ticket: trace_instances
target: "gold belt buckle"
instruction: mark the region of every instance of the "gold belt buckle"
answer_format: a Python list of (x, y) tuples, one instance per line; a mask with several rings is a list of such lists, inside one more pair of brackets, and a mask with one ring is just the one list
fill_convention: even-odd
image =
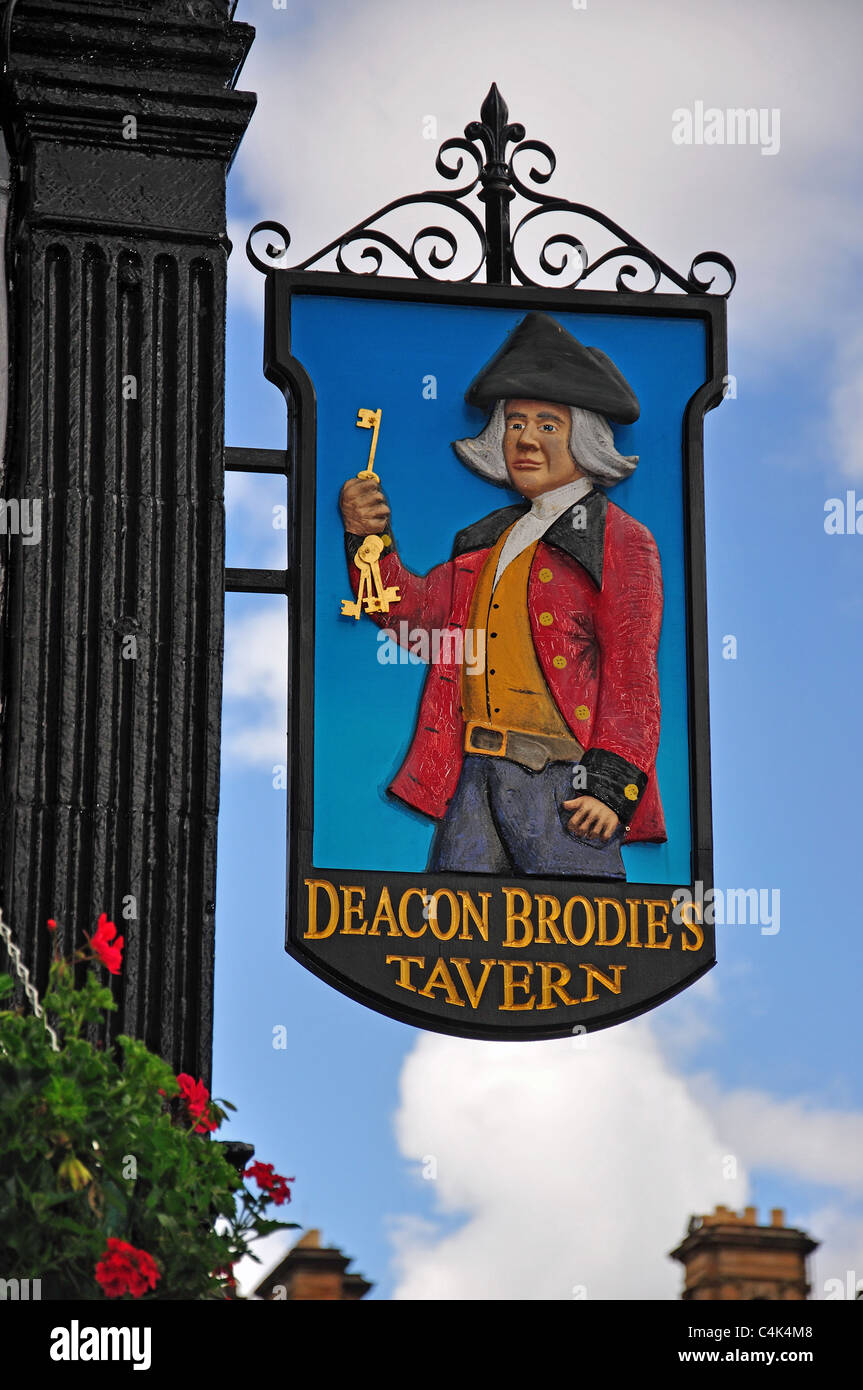
[[(491, 756), (506, 757), (507, 730), (498, 729), (493, 726), (483, 724), (478, 721), (470, 721), (467, 726), (465, 744), (466, 751), (470, 753), (477, 753)], [(475, 746), (474, 741), (475, 734), (482, 734), (494, 736), (500, 739), (500, 747)]]

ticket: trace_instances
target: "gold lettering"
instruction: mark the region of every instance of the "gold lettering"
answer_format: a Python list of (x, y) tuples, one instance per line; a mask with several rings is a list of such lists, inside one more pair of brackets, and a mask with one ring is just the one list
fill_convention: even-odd
[(415, 964), (424, 969), (425, 957), (417, 957), (393, 955), (389, 955), (384, 958), (387, 964), (396, 963), (399, 968), (399, 976), (396, 982), (399, 986), (415, 992), (417, 987), (410, 982), (410, 965)]
[[(304, 939), (322, 939), (331, 936), (337, 927), (339, 916), (339, 904), (338, 895), (333, 885), (327, 881), (309, 880), (304, 880), (309, 892), (309, 904), (308, 908), (309, 920), (307, 929), (304, 934)], [(317, 925), (317, 905), (319, 889), (323, 889), (327, 895), (330, 905), (330, 918), (325, 928), (318, 930)]]
[(425, 933), (427, 924), (425, 918), (419, 930), (414, 930), (407, 921), (407, 906), (411, 897), (415, 896), (419, 898), (425, 907), (428, 895), (418, 889), (412, 888), (406, 890), (401, 896), (399, 906), (399, 924), (406, 935), (414, 939), (418, 939)]
[[(667, 916), (671, 906), (670, 902), (663, 900), (645, 900), (645, 905), (647, 909), (647, 929), (648, 939), (646, 944), (648, 948), (670, 948), (671, 938), (667, 925)], [(665, 939), (660, 941), (656, 940), (656, 931), (658, 927), (665, 935)], [(657, 910), (661, 914), (657, 917)]]
[(464, 1006), (464, 1002), (457, 993), (451, 976), (443, 958), (439, 958), (436, 963), (424, 987), (417, 992), (429, 998), (433, 998), (433, 990), (445, 989), (447, 1002), (454, 1005)]
[(450, 964), (456, 968), (472, 1008), (476, 1009), (479, 1004), (491, 970), (496, 963), (495, 959), (483, 959), (479, 962), (484, 968), (478, 985), (474, 987), (469, 968), (469, 958), (450, 958)]
[(537, 933), (537, 943), (546, 944), (551, 944), (546, 933), (550, 931), (555, 944), (565, 945), (566, 938), (555, 924), (561, 913), (561, 905), (558, 899), (551, 895), (541, 894), (536, 896), (536, 900), (538, 914)]
[[(593, 908), (589, 901), (583, 896), (575, 896), (567, 901), (564, 910), (563, 922), (565, 934), (570, 943), (576, 946), (584, 946), (591, 940), (595, 927), (595, 918)], [(576, 903), (583, 906), (585, 917), (585, 931), (583, 936), (579, 938), (575, 936), (572, 921), (573, 908)]]
[[(448, 940), (455, 936), (459, 928), (460, 922), (459, 906), (455, 896), (449, 889), (438, 889), (432, 896), (428, 919), (433, 933), (439, 940)], [(450, 925), (447, 933), (440, 929), (437, 917), (437, 910), (438, 902), (441, 897), (445, 897), (450, 905)]]
[[(358, 927), (353, 927), (349, 924), (354, 916), (362, 918), (365, 898), (365, 889), (361, 887), (354, 887), (342, 886), (342, 892), (344, 907), (344, 924), (341, 930), (341, 934), (365, 934), (367, 929), (367, 922), (363, 919)], [(359, 901), (354, 904), (353, 899), (353, 894), (359, 894)]]
[[(533, 1008), (535, 1004), (535, 996), (529, 993), (530, 983), (529, 978), (533, 971), (533, 966), (532, 962), (520, 961), (501, 960), (497, 962), (502, 966), (504, 974), (504, 1002), (501, 1006), (502, 1010), (517, 1011), (528, 1010)], [(517, 1004), (513, 1002), (515, 989), (524, 990), (529, 996), (527, 1002)], [(520, 968), (526, 972), (526, 978), (522, 980), (514, 980), (513, 975), (514, 968)]]
[[(530, 944), (533, 938), (533, 927), (530, 917), (532, 902), (530, 894), (521, 889), (503, 888), (507, 906), (506, 938), (503, 943), (505, 947), (523, 948)], [(524, 927), (522, 940), (515, 940), (514, 926), (519, 921)], [(522, 901), (522, 912), (515, 912), (515, 898), (518, 894)]]
[(488, 907), (491, 894), (487, 892), (481, 892), (477, 895), (481, 898), (482, 910), (481, 917), (477, 910), (471, 894), (461, 889), (458, 894), (462, 901), (462, 927), (459, 939), (470, 940), (471, 936), (468, 927), (468, 915), (484, 940), (488, 942), (489, 937), (488, 914)]
[(627, 944), (628, 948), (641, 948), (642, 944), (638, 939), (638, 909), (641, 904), (641, 900), (637, 899), (627, 899), (627, 904), (630, 926), (630, 935)]
[[(619, 900), (610, 898), (598, 898), (597, 903), (598, 930), (597, 937), (597, 945), (606, 946), (616, 946), (621, 942), (626, 932), (626, 916), (623, 906)], [(613, 939), (608, 939), (606, 931), (606, 912), (608, 907), (613, 907), (617, 915), (618, 921), (618, 930)]]
[[(680, 910), (683, 927), (683, 934), (681, 940), (682, 951), (697, 951), (704, 945), (704, 939), (703, 932), (699, 922), (700, 905), (695, 902), (682, 904)], [(692, 945), (688, 942), (685, 935), (686, 931), (691, 931), (695, 939)]]
[(613, 965), (608, 967), (610, 971), (615, 972), (613, 981), (592, 965), (585, 964), (580, 967), (586, 972), (587, 980), (587, 992), (582, 999), (582, 1003), (595, 1001), (598, 997), (593, 991), (594, 979), (615, 994), (621, 994), (621, 972), (626, 969), (626, 965)]
[(395, 915), (388, 887), (384, 886), (382, 889), (376, 912), (371, 926), (368, 935), (379, 935), (379, 924), (385, 920), (388, 925), (388, 934), (393, 937), (401, 934), (395, 920)]
[[(574, 1005), (581, 1001), (569, 997), (564, 988), (571, 978), (571, 971), (562, 963), (551, 961), (538, 961), (541, 977), (541, 1001), (537, 1009), (547, 1009), (556, 1007), (556, 1002), (551, 998), (555, 993), (565, 1005)], [(556, 981), (552, 979), (552, 971), (558, 971), (558, 977)]]

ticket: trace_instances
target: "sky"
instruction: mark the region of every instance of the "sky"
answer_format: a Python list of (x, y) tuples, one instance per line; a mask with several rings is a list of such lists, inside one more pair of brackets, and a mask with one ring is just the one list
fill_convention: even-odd
[[(781, 892), (780, 930), (718, 925), (717, 967), (689, 990), (646, 1016), (583, 1039), (488, 1044), (420, 1032), (348, 1001), (284, 954), (285, 796), (277, 769), (285, 764), (286, 618), (283, 599), (228, 595), (217, 926), (214, 1092), (238, 1105), (230, 1132), (295, 1181), (291, 1217), (349, 1254), (381, 1299), (677, 1299), (682, 1270), (668, 1258), (692, 1214), (756, 1204), (763, 1221), (774, 1206), (821, 1243), (813, 1262), (813, 1297), (863, 1281), (863, 1082), (859, 1066), (861, 686), (863, 535), (829, 533), (830, 498), (863, 500), (863, 331), (860, 327), (863, 97), (858, 71), (863, 15), (853, 0), (739, 3), (535, 0), (440, 0), (432, 7), (377, 0), (326, 4), (240, 0), (236, 17), (258, 29), (239, 87), (258, 93), (258, 106), (228, 180), (230, 236), (226, 443), (284, 448), (285, 401), (262, 374), (263, 280), (243, 255), (248, 229), (264, 217), (284, 223), (292, 237), (285, 264), (296, 264), (395, 196), (445, 185), (433, 171), (438, 144), (474, 119), (493, 80), (529, 137), (550, 142), (559, 160), (548, 190), (602, 210), (684, 274), (696, 253), (720, 249), (735, 263), (739, 279), (728, 303), (730, 394), (704, 423), (715, 884)], [(229, 566), (284, 566), (283, 481), (232, 476), (227, 485)], [(759, 144), (676, 144), (673, 131), (700, 107), (764, 111)], [(245, 1288), (278, 1259), (287, 1239), (271, 1237)]]

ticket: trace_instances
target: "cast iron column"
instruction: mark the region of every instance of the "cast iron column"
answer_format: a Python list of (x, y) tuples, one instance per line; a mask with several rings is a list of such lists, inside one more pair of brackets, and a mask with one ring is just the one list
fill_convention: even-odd
[(127, 941), (111, 1031), (138, 1035), (177, 1068), (210, 1078), (224, 580), (223, 439), (226, 173), (253, 110), (254, 96), (232, 90), (254, 31), (230, 20), (228, 0), (20, 0), (12, 12), (3, 96), (12, 148), (13, 210), (11, 241), (13, 390), (1, 497), (41, 503), (41, 540), (0, 534), (0, 567), (3, 571), (0, 781), (0, 904), (41, 988), (51, 945), (44, 920), (58, 918), (66, 951), (92, 932), (101, 910), (114, 919)]

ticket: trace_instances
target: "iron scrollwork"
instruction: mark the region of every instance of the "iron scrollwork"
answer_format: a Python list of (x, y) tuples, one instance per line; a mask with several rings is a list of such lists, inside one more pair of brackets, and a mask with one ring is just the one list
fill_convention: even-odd
[[(292, 268), (298, 270), (324, 269), (326, 258), (335, 255), (335, 267), (340, 273), (378, 275), (388, 252), (419, 280), (444, 280), (455, 283), (475, 282), (484, 268), (486, 283), (542, 286), (528, 269), (525, 254), (515, 248), (539, 234), (539, 245), (531, 253), (541, 271), (562, 289), (584, 286), (602, 267), (618, 265), (614, 288), (651, 294), (665, 281), (684, 293), (729, 296), (737, 276), (730, 258), (719, 252), (698, 253), (684, 276), (610, 218), (591, 207), (542, 192), (556, 169), (556, 156), (545, 142), (525, 139), (525, 126), (509, 120), (507, 106), (494, 83), (481, 106), (480, 120), (468, 123), (462, 137), (447, 138), (438, 150), (434, 167), (441, 177), (452, 182), (467, 178), (449, 191), (429, 190), (395, 199)], [(279, 222), (263, 221), (250, 231), (246, 249), (251, 263), (263, 273), (273, 269), (287, 254), (291, 236)], [(426, 205), (444, 208), (455, 219), (452, 227), (441, 220), (422, 227), (405, 243), (378, 223), (400, 209)], [(601, 228), (617, 242), (591, 260), (579, 221), (592, 229)], [(515, 198), (532, 205), (511, 228), (510, 206)], [(544, 164), (533, 162), (522, 177), (516, 167), (527, 154), (539, 157)], [(474, 193), (484, 209), (484, 220), (464, 201)], [(260, 255), (253, 244), (264, 232), (271, 236)], [(724, 289), (713, 289), (720, 270), (728, 281)], [(552, 217), (555, 222), (544, 235), (539, 219)], [(464, 256), (468, 268), (447, 276)], [(713, 267), (713, 275), (697, 273)]]

